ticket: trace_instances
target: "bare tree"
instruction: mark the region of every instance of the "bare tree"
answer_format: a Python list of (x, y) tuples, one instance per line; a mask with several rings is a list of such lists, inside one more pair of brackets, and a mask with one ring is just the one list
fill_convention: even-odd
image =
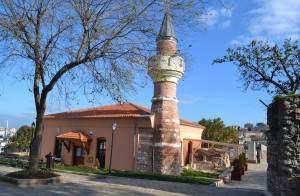
[[(155, 48), (155, 40), (165, 7), (165, 2), (158, 0), (143, 1), (139, 0), (6, 0), (0, 0), (0, 39), (1, 65), (2, 73), (9, 73), (19, 80), (27, 80), (31, 82), (35, 103), (36, 111), (36, 128), (30, 150), (29, 171), (37, 171), (37, 164), (38, 152), (43, 131), (44, 118), (47, 98), (50, 92), (54, 90), (57, 94), (67, 100), (76, 98), (76, 93), (83, 93), (92, 101), (96, 95), (107, 95), (120, 102), (124, 92), (133, 92), (140, 79), (144, 76), (147, 59)], [(174, 18), (180, 18), (183, 22), (179, 25), (182, 29), (188, 26), (197, 26), (201, 23), (198, 17), (204, 13), (205, 2), (190, 0), (174, 0), (170, 4)]]
[(240, 78), (244, 83), (245, 91), (250, 87), (254, 90), (265, 90), (271, 94), (281, 94), (285, 95), (298, 93), (300, 89), (300, 50), (298, 41), (293, 42), (291, 39), (286, 39), (282, 45), (274, 44), (269, 44), (268, 41), (258, 41), (254, 40), (249, 44), (232, 49), (230, 48), (226, 51), (229, 53), (222, 58), (215, 59), (213, 63), (233, 62), (238, 68), (240, 74)]

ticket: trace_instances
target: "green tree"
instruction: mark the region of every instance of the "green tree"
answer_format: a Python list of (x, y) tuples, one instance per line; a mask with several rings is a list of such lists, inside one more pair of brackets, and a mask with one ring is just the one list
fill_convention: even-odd
[[(62, 100), (79, 101), (75, 93), (81, 93), (87, 96), (89, 103), (102, 96), (108, 96), (121, 103), (125, 93), (132, 93), (138, 85), (144, 86), (143, 80), (148, 57), (153, 55), (156, 45), (155, 41), (165, 10), (165, 1), (157, 0), (142, 1), (138, 0), (36, 0), (29, 1), (21, 0), (0, 0), (0, 39), (1, 65), (2, 69), (0, 73), (9, 73), (20, 81), (29, 80), (31, 84), (29, 90), (33, 93), (36, 112), (36, 127), (32, 144), (30, 148), (29, 171), (36, 171), (38, 166), (38, 156), (43, 130), (47, 99), (50, 93), (54, 91)], [(168, 2), (175, 24), (182, 29), (202, 27), (201, 16), (206, 13), (205, 8), (207, 2), (200, 0), (173, 0)]]
[(237, 130), (233, 127), (227, 127), (223, 130), (222, 134), (222, 138), (223, 142), (227, 142), (237, 144), (238, 142), (238, 130)]
[(256, 122), (256, 127), (262, 127), (266, 126), (266, 124), (262, 122), (258, 122), (257, 124)]
[[(230, 143), (238, 143), (238, 132), (235, 128), (231, 127), (226, 127), (224, 123), (221, 119), (222, 118), (211, 119), (207, 119), (203, 118), (203, 119), (199, 121), (199, 125), (200, 124), (206, 127), (205, 128), (202, 134), (202, 139), (214, 141)], [(205, 143), (203, 147), (207, 147), (207, 143), (206, 145)]]
[(274, 44), (276, 45), (271, 44), (267, 41), (258, 41), (254, 40), (250, 43), (233, 49), (229, 48), (226, 55), (222, 58), (218, 58), (213, 61), (213, 63), (233, 62), (237, 67), (240, 74), (241, 81), (243, 81), (245, 90), (247, 90), (249, 86), (253, 90), (265, 90), (272, 95), (279, 94), (286, 95), (299, 93), (300, 79), (300, 56), (299, 41), (291, 41), (291, 39), (286, 39), (282, 45)]
[(244, 128), (248, 130), (248, 131), (252, 131), (250, 130), (254, 127), (252, 123), (246, 123), (244, 126)]
[(6, 151), (9, 152), (16, 152), (16, 151), (20, 152), (24, 152), (29, 150), (30, 144), (31, 142), (34, 129), (32, 127), (25, 125), (23, 126), (21, 126), (17, 131), (15, 135), (10, 138), (9, 142), (6, 146)]

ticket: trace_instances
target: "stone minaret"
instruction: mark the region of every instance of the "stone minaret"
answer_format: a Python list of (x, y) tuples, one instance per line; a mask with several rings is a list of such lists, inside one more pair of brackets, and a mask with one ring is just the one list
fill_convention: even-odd
[(155, 114), (154, 150), (154, 172), (156, 173), (178, 175), (180, 174), (181, 162), (181, 152), (180, 129), (180, 125), (178, 111), (178, 101), (176, 97), (176, 90), (179, 79), (183, 76), (184, 70), (184, 61), (181, 57), (177, 56), (177, 51), (176, 47), (177, 41), (175, 35), (169, 10), (167, 8), (157, 40), (157, 55), (150, 58), (148, 66), (148, 74), (154, 82), (154, 94), (152, 101), (151, 113)]

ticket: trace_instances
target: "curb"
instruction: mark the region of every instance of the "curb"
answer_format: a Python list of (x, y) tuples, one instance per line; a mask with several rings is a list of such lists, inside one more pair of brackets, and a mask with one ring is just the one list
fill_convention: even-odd
[(219, 180), (209, 185), (209, 186), (214, 187), (223, 187), (224, 186), (224, 182), (223, 179), (219, 179)]
[(33, 187), (37, 185), (42, 185), (53, 184), (64, 183), (64, 177), (62, 176), (55, 177), (43, 179), (19, 179), (11, 177), (5, 176), (0, 176), (0, 180), (3, 181), (11, 183), (21, 187)]
[(272, 196), (272, 193), (268, 192), (270, 191), (265, 190), (264, 193), (265, 196)]

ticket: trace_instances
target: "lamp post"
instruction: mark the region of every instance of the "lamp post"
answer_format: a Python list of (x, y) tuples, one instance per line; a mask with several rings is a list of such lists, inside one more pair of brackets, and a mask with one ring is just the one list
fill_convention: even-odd
[(31, 126), (33, 130), (32, 129), (31, 138), (29, 149), (29, 151), (30, 151), (32, 144), (35, 130), (35, 122), (32, 122)]
[(110, 159), (109, 170), (109, 174), (111, 174), (111, 168), (112, 160), (113, 146), (114, 136), (114, 132), (115, 132), (117, 128), (117, 124), (115, 121), (112, 125), (112, 135), (111, 146)]
[(33, 129), (33, 130), (31, 134), (31, 144), (34, 136), (35, 128), (35, 122), (32, 122), (31, 126)]
[(248, 148), (248, 144), (245, 140), (244, 144), (244, 148), (246, 156), (247, 159), (247, 152)]

